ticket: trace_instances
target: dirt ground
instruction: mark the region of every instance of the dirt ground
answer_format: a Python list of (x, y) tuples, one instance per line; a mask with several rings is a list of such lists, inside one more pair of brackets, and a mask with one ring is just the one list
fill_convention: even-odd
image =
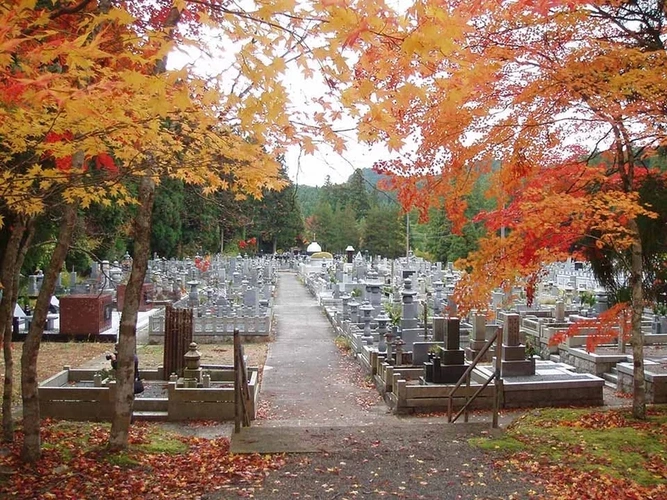
[[(237, 488), (235, 492), (225, 491), (203, 496), (202, 500), (227, 500), (233, 494), (263, 499), (324, 499), (387, 498), (420, 499), (520, 499), (537, 498), (542, 490), (529, 477), (508, 473), (494, 466), (492, 457), (468, 444), (468, 438), (489, 433), (489, 423), (467, 424), (448, 424), (442, 421), (436, 422), (420, 421), (392, 427), (372, 426), (322, 428), (311, 430), (310, 441), (322, 443), (323, 451), (286, 455), (286, 465), (278, 470), (269, 472), (261, 488)], [(324, 451), (332, 444), (335, 451)]]

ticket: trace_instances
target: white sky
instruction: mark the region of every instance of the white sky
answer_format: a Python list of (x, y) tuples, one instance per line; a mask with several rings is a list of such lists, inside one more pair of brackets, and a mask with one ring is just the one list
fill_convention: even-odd
[(327, 147), (323, 147), (313, 155), (300, 154), (299, 148), (291, 148), (286, 156), (286, 161), (290, 179), (297, 185), (322, 186), (325, 182), (328, 175), (333, 184), (338, 184), (346, 182), (355, 169), (372, 168), (375, 162), (389, 157), (388, 152), (380, 145), (371, 146), (358, 143), (353, 137), (348, 142), (348, 149), (341, 155)]
[[(347, 181), (356, 168), (372, 168), (376, 161), (390, 158), (390, 153), (381, 145), (377, 144), (373, 146), (358, 143), (355, 130), (344, 133), (348, 149), (341, 155), (325, 145), (318, 145), (318, 149), (312, 156), (301, 152), (299, 147), (290, 147), (285, 157), (290, 179), (296, 184), (314, 186), (323, 186), (328, 175), (332, 183), (339, 184)], [(195, 71), (201, 75), (213, 76), (220, 73), (223, 68), (228, 68), (230, 60), (225, 57), (225, 52), (230, 49), (229, 43), (223, 49), (215, 48), (220, 41), (211, 36), (211, 53), (216, 55), (212, 57), (190, 47), (186, 49), (182, 47), (170, 53), (168, 61), (169, 68), (180, 68), (187, 64), (192, 64)], [(290, 63), (284, 81), (294, 104), (301, 103), (304, 108), (309, 106), (311, 99), (319, 97), (327, 92), (327, 87), (316, 71), (313, 78), (306, 80), (294, 64)], [(343, 113), (343, 118), (335, 124), (337, 129), (348, 130), (355, 127), (356, 123)]]

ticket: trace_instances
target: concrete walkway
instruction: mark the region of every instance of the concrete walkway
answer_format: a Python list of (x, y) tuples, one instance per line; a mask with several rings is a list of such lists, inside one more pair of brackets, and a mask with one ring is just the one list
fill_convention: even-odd
[(257, 425), (275, 427), (288, 425), (311, 426), (353, 423), (357, 425), (374, 423), (377, 419), (388, 415), (388, 409), (378, 396), (376, 403), (368, 408), (358, 403), (361, 398), (368, 398), (368, 390), (361, 387), (353, 380), (357, 366), (350, 366), (351, 360), (344, 360), (334, 342), (334, 331), (316, 300), (293, 273), (281, 273), (275, 307), (276, 333), (275, 341), (270, 345), (265, 365), (260, 399), (268, 403), (271, 420), (258, 421)]

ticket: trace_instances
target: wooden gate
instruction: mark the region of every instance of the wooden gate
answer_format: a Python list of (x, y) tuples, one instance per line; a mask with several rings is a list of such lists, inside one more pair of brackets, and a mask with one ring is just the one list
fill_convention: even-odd
[(243, 346), (240, 341), (239, 329), (235, 329), (233, 334), (234, 348), (234, 368), (235, 376), (234, 380), (235, 396), (235, 433), (240, 433), (241, 426), (250, 427), (250, 415), (249, 411), (250, 397), (248, 385), (247, 370), (245, 363), (245, 359)]
[(193, 309), (177, 309), (168, 304), (165, 309), (164, 355), (163, 361), (164, 373), (164, 379), (169, 381), (169, 377), (173, 372), (182, 377), (185, 364), (184, 356), (189, 349), (189, 345), (193, 340)]

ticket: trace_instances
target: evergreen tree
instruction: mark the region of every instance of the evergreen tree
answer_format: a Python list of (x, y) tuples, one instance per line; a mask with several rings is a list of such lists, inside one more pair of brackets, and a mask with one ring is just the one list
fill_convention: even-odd
[[(263, 194), (262, 200), (250, 202), (254, 207), (254, 230), (264, 244), (262, 248), (267, 252), (274, 253), (279, 249), (288, 250), (297, 244), (297, 238), (303, 233), (304, 224), (299, 203), (296, 194), (296, 188), (290, 180), (288, 185), (280, 191), (268, 191)], [(283, 168), (282, 177), (288, 181), (287, 170)]]
[(312, 217), (311, 230), (313, 233), (313, 240), (317, 242), (323, 250), (327, 251), (331, 250), (335, 251), (334, 246), (336, 242), (335, 218), (333, 209), (327, 201), (322, 200), (318, 205), (315, 212)]
[(366, 216), (370, 208), (370, 199), (367, 187), (367, 183), (360, 169), (356, 169), (345, 185), (349, 201), (347, 206), (351, 206), (355, 214), (356, 220), (360, 220)]
[(215, 202), (215, 198), (204, 195), (200, 186), (185, 185), (184, 204), (184, 211), (182, 215), (182, 235), (180, 243), (179, 255), (182, 257), (187, 256), (193, 256), (199, 253), (214, 253), (219, 251), (220, 245), (220, 232), (219, 228), (220, 208)]
[(344, 253), (345, 248), (351, 244), (357, 250), (359, 247), (359, 234), (358, 225), (355, 212), (351, 206), (347, 206), (342, 210), (338, 210), (334, 213), (332, 241), (329, 249), (334, 253)]
[(396, 258), (405, 254), (406, 235), (405, 230), (405, 216), (398, 207), (376, 206), (371, 207), (364, 221), (363, 228), (363, 240), (362, 249), (367, 251), (372, 255), (379, 255), (389, 258)]
[(154, 210), (152, 220), (151, 253), (157, 253), (160, 257), (170, 258), (178, 256), (183, 233), (182, 222), (185, 215), (185, 187), (182, 181), (171, 179), (164, 179), (156, 190)]

